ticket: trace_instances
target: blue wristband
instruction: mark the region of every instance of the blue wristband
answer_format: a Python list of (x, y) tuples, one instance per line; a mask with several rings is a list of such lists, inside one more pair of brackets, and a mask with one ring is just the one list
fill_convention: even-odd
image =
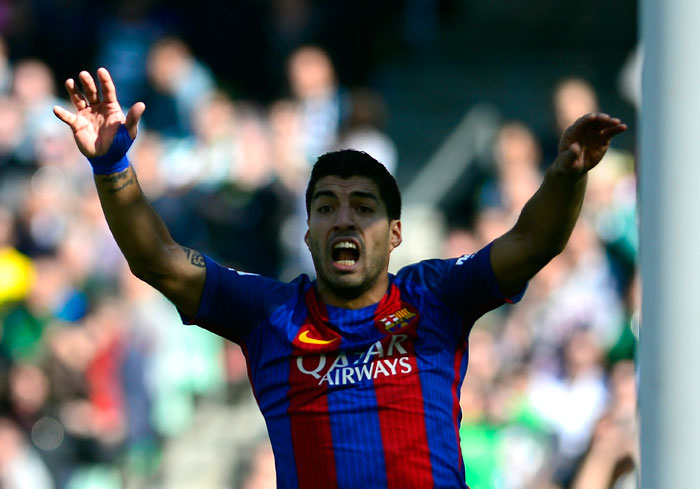
[(128, 168), (129, 164), (126, 154), (134, 140), (130, 137), (124, 124), (121, 124), (107, 153), (101, 156), (88, 159), (93, 169), (94, 174), (104, 175), (116, 173)]

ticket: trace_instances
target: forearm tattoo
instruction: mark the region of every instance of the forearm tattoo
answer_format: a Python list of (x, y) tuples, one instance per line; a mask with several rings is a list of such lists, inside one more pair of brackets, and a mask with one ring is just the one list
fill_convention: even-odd
[(100, 181), (109, 184), (113, 185), (113, 187), (106, 190), (109, 193), (116, 193), (131, 185), (135, 183), (134, 175), (130, 175), (128, 169), (121, 172), (113, 174), (103, 175), (99, 176)]
[(195, 266), (203, 268), (206, 266), (205, 261), (203, 255), (199, 252), (183, 246), (182, 248), (184, 251), (191, 264)]

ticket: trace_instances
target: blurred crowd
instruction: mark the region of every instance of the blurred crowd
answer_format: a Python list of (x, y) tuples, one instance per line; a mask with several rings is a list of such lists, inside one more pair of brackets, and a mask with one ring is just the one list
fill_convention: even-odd
[[(190, 429), (203, 400), (231, 409), (242, 408), (248, 381), (240, 349), (201, 329), (182, 326), (177, 312), (161, 295), (133, 277), (109, 233), (94, 188), (90, 167), (75, 147), (70, 131), (52, 115), (52, 105), (68, 106), (55, 82), (57, 73), (42, 59), (10, 56), (8, 45), (0, 40), (0, 487), (6, 489), (162, 488), (164, 448)], [(633, 155), (613, 148), (591, 176), (582, 214), (566, 250), (532, 280), (523, 302), (496, 310), (479, 320), (471, 334), (469, 370), (461, 394), (463, 417), (460, 432), (468, 482), (475, 489), (626, 489), (635, 487), (638, 461), (634, 356), (639, 323), (640, 287), (637, 265), (636, 181)], [(380, 93), (361, 84), (347, 89), (339, 82), (338, 68), (326, 49), (302, 42), (282, 55), (287, 95), (263, 103), (234, 96), (182, 38), (126, 23), (113, 22), (106, 31), (100, 62), (111, 70), (124, 109), (140, 98), (148, 106), (130, 155), (145, 193), (180, 244), (197, 249), (228, 266), (286, 280), (314, 270), (303, 242), (305, 214), (302, 196), (312, 163), (324, 151), (348, 147), (366, 150), (395, 173), (400, 165), (399, 151), (386, 132), (388, 109)], [(541, 180), (557, 138), (541, 141), (524, 121), (508, 121), (498, 130), (487, 162), (476, 168), (460, 201), (434, 211), (445, 217), (428, 230), (437, 237), (425, 258), (456, 256), (477, 250), (508, 229)], [(241, 455), (228, 455), (237, 469), (229, 487), (274, 488), (274, 466), (268, 444), (257, 438)], [(560, 81), (552, 96), (559, 132), (586, 112), (599, 110), (595, 90), (583, 79), (571, 78)]]

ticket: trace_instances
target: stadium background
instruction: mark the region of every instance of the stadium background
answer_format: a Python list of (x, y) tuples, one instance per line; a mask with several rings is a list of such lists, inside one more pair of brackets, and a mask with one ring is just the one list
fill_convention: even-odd
[(595, 107), (623, 118), (633, 128), (616, 141), (615, 150), (592, 175), (583, 215), (566, 251), (533, 280), (525, 300), (484, 317), (471, 335), (470, 367), (462, 394), (464, 417), (461, 433), (469, 483), (474, 488), (562, 488), (633, 487), (637, 461), (633, 354), (639, 306), (633, 129), (637, 99), (636, 4), (631, 0), (617, 2), (444, 0), (334, 1), (291, 0), (183, 2), (0, 1), (0, 185), (0, 488), (274, 488), (274, 472), (262, 422), (251, 398), (240, 350), (205, 332), (181, 326), (176, 312), (162, 297), (131, 277), (105, 226), (92, 184), (89, 167), (75, 151), (70, 132), (52, 116), (51, 106), (64, 103), (63, 79), (102, 65), (111, 70), (123, 105), (142, 99), (147, 105), (140, 137), (131, 154), (145, 191), (180, 243), (203, 251), (231, 266), (287, 279), (311, 267), (301, 244), (304, 217), (300, 197), (313, 157), (328, 149), (349, 145), (364, 147), (390, 166), (406, 193), (405, 240), (391, 267), (422, 257), (451, 256), (472, 251), (507, 229), (555, 153), (560, 124)]

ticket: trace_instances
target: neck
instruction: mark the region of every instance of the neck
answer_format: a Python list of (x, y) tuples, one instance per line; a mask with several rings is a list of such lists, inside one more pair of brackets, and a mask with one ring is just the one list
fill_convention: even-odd
[(353, 297), (346, 297), (336, 292), (324, 282), (318, 278), (317, 283), (317, 291), (320, 298), (323, 302), (331, 306), (349, 309), (358, 309), (375, 304), (381, 301), (388, 288), (389, 282), (388, 274), (384, 272), (368, 289)]

